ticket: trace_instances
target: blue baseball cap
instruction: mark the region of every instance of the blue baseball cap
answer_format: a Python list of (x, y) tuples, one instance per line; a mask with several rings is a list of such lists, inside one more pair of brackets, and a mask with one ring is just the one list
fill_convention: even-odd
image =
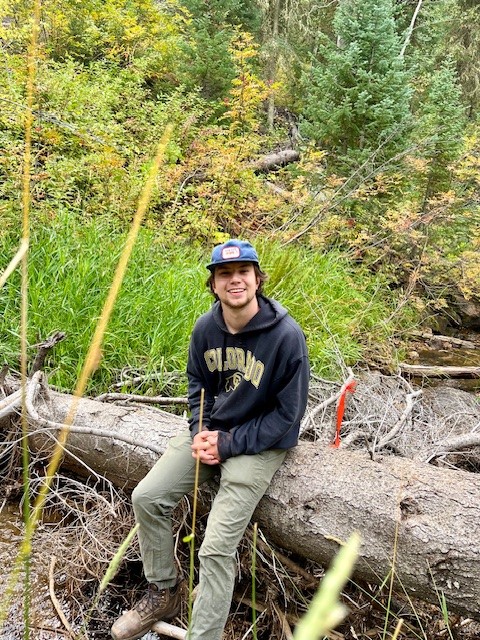
[(227, 263), (242, 262), (252, 262), (259, 266), (259, 261), (258, 256), (254, 248), (249, 242), (235, 239), (231, 239), (224, 243), (214, 247), (211, 258), (211, 262), (206, 267), (212, 272), (216, 266)]

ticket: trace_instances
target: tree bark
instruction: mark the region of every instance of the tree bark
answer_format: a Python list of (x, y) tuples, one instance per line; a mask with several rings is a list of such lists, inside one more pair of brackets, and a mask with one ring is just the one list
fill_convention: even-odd
[(257, 509), (256, 516), (270, 540), (305, 557), (325, 565), (329, 563), (343, 541), (356, 529), (362, 538), (361, 552), (354, 573), (363, 580), (379, 584), (388, 576), (393, 565), (397, 587), (402, 586), (410, 595), (438, 605), (443, 590), (449, 610), (480, 619), (480, 478), (476, 474), (439, 468), (392, 456), (371, 460), (368, 455), (357, 451), (327, 449), (319, 450), (315, 444), (302, 443), (279, 471), (267, 494)]
[[(412, 596), (438, 605), (443, 591), (449, 610), (480, 620), (480, 478), (477, 474), (441, 468), (393, 456), (371, 458), (364, 452), (328, 448), (314, 443), (301, 442), (287, 457), (257, 509), (254, 518), (271, 541), (300, 556), (325, 565), (329, 564), (343, 542), (355, 529), (361, 533), (362, 545), (355, 572), (357, 578), (378, 584), (387, 579), (393, 565), (397, 587), (405, 589)], [(169, 439), (187, 427), (186, 419), (165, 412), (144, 407), (120, 407), (82, 398), (67, 444), (63, 466), (82, 475), (102, 474), (118, 487), (132, 488), (147, 472), (165, 449)], [(34, 450), (49, 454), (54, 442), (55, 430), (45, 428), (44, 419), (61, 423), (68, 410), (72, 396), (51, 392), (49, 400), (36, 399), (35, 408), (42, 419), (31, 423), (31, 445)], [(135, 446), (117, 438), (133, 439), (146, 444)], [(97, 435), (108, 432), (111, 437)]]
[(406, 36), (399, 55), (400, 58), (404, 58), (405, 51), (411, 38), (417, 17), (421, 7), (423, 0), (418, 0), (415, 10), (412, 17), (411, 22), (407, 31)]
[[(270, 87), (273, 85), (276, 80), (278, 60), (279, 55), (278, 48), (279, 25), (281, 0), (273, 0), (272, 13), (272, 24), (270, 40), (268, 48), (269, 52), (269, 58), (267, 64), (267, 81)], [(275, 109), (275, 96), (272, 90), (269, 96), (267, 110), (267, 117), (268, 131), (273, 132)]]

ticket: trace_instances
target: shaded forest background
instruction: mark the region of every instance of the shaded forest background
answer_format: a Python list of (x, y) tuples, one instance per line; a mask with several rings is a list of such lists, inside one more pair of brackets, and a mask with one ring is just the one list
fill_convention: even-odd
[[(271, 276), (268, 293), (282, 299), (305, 328), (316, 371), (331, 374), (363, 357), (380, 363), (393, 362), (392, 345), (402, 347), (402, 335), (425, 318), (430, 326), (461, 325), (459, 306), (480, 300), (479, 125), (479, 5), (473, 0), (261, 0), (163, 0), (86, 0), (74, 2), (46, 0), (42, 5), (34, 103), (30, 272), (30, 346), (58, 329), (75, 338), (58, 349), (58, 360), (51, 366), (54, 384), (71, 389), (158, 143), (168, 122), (175, 126), (133, 261), (132, 269), (105, 345), (103, 373), (97, 373), (97, 390), (104, 390), (123, 366), (145, 370), (182, 369), (190, 325), (211, 300), (203, 287), (205, 260), (213, 244), (235, 235), (257, 241), (264, 264)], [(31, 32), (32, 6), (26, 1), (1, 0), (0, 5), (0, 103), (0, 247), (2, 267), (8, 263), (19, 243), (26, 104), (26, 53)], [(20, 277), (15, 274), (0, 293), (4, 317), (0, 340), (10, 366), (17, 358)], [(267, 171), (261, 161), (265, 155), (287, 149), (295, 150), (297, 159)], [(161, 308), (168, 333), (152, 328), (152, 320)]]

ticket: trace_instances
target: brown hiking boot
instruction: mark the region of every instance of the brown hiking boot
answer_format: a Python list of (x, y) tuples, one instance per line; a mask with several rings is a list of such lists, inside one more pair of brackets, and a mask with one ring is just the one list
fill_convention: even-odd
[(173, 588), (159, 590), (156, 585), (150, 583), (146, 593), (133, 609), (129, 610), (116, 620), (111, 629), (111, 635), (114, 640), (135, 640), (141, 637), (149, 631), (154, 623), (160, 620), (168, 620), (175, 617), (180, 612), (181, 594), (181, 589), (179, 583)]

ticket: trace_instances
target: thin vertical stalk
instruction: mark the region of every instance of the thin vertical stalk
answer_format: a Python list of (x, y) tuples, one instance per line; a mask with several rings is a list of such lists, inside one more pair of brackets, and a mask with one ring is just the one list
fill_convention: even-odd
[(351, 574), (360, 549), (360, 537), (358, 533), (354, 532), (335, 557), (330, 568), (325, 575), (305, 614), (297, 624), (294, 633), (294, 640), (310, 640), (322, 637), (340, 623), (347, 613), (346, 607), (340, 602), (340, 593)]
[(404, 620), (401, 618), (400, 617), (397, 624), (393, 634), (391, 640), (397, 640), (399, 636), (401, 629), (403, 625)]
[[(197, 455), (195, 469), (195, 475), (193, 495), (192, 519), (191, 534), (185, 538), (185, 541), (189, 541), (190, 545), (189, 587), (188, 610), (188, 625), (187, 638), (189, 638), (190, 632), (192, 613), (192, 606), (193, 600), (192, 596), (193, 590), (194, 568), (195, 552), (195, 541), (196, 521), (198, 498), (199, 477), (200, 465), (200, 457)], [(202, 387), (200, 397), (199, 428), (199, 432), (201, 434), (203, 427), (204, 390)]]
[[(267, 79), (270, 89), (276, 81), (277, 70), (279, 57), (279, 45), (278, 41), (280, 16), (281, 0), (274, 0), (273, 5), (273, 12), (271, 38), (269, 50), (269, 57), (267, 65)], [(269, 132), (272, 132), (274, 127), (275, 105), (275, 95), (272, 89), (267, 100), (267, 124)]]
[(252, 632), (254, 640), (257, 640), (257, 625), (256, 602), (256, 559), (257, 545), (258, 527), (258, 523), (254, 523), (253, 532), (253, 540), (252, 542), (253, 546), (252, 553), (252, 594)]
[(54, 476), (62, 458), (64, 449), (80, 400), (84, 393), (91, 375), (99, 365), (102, 356), (101, 347), (104, 335), (113, 310), (114, 305), (126, 272), (127, 267), (142, 221), (150, 200), (151, 194), (164, 154), (166, 146), (170, 138), (173, 128), (172, 124), (167, 126), (159, 144), (156, 155), (139, 202), (138, 207), (117, 266), (109, 292), (95, 330), (84, 365), (80, 374), (69, 410), (62, 429), (58, 436), (58, 441), (46, 472), (46, 478), (35, 503), (33, 514), (34, 522), (37, 522), (42, 510)]
[(387, 632), (389, 619), (391, 611), (391, 605), (393, 594), (393, 590), (394, 582), (396, 571), (396, 561), (398, 550), (399, 521), (398, 520), (395, 529), (395, 533), (393, 550), (392, 567), (390, 575), (390, 581), (388, 598), (386, 614), (384, 626), (383, 634), (382, 638), (385, 639)]
[[(33, 126), (33, 106), (34, 100), (38, 38), (40, 23), (41, 4), (40, 0), (35, 0), (33, 8), (33, 20), (31, 37), (27, 53), (27, 66), (26, 107), (24, 124), (25, 134), (25, 143), (23, 163), (22, 196), (22, 244), (26, 248), (21, 257), (21, 299), (20, 322), (21, 358), (21, 391), (22, 405), (21, 414), (22, 436), (23, 503), (23, 514), (26, 536), (31, 540), (32, 528), (30, 502), (29, 459), (28, 444), (28, 428), (26, 404), (27, 360), (28, 308), (28, 249), (30, 237), (30, 199), (32, 130)], [(30, 636), (30, 575), (31, 549), (29, 544), (23, 559), (24, 573), (24, 639), (28, 640)]]
[(88, 625), (91, 619), (92, 615), (98, 604), (101, 596), (115, 575), (132, 540), (137, 533), (139, 528), (138, 522), (130, 531), (120, 545), (108, 566), (104, 576), (99, 586), (96, 594), (91, 605), (84, 618), (81, 629), (75, 637), (78, 639), (88, 639)]
[(5, 283), (10, 275), (14, 272), (18, 265), (22, 262), (23, 256), (27, 253), (29, 240), (22, 238), (19, 249), (13, 258), (0, 277), (0, 288), (2, 288)]

